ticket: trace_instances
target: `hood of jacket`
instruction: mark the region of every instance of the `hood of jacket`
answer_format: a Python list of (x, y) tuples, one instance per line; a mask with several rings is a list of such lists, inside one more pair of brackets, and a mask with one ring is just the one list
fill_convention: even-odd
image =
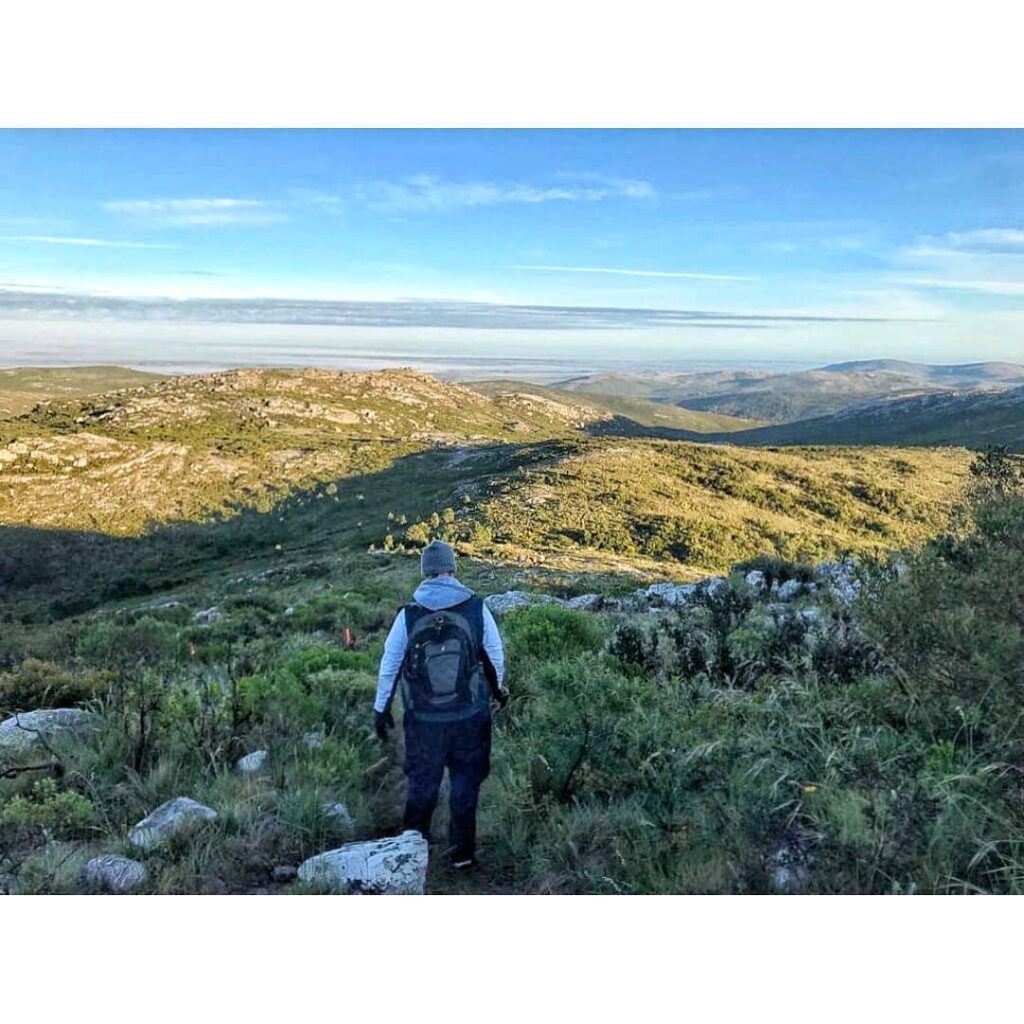
[(431, 577), (423, 580), (414, 592), (413, 598), (416, 603), (432, 611), (436, 611), (453, 607), (473, 596), (474, 592), (453, 577)]

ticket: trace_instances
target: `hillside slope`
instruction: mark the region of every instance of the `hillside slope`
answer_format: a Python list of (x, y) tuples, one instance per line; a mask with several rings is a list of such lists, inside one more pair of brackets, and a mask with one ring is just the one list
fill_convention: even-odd
[(199, 376), (167, 378), (150, 385), (96, 398), (52, 404), (0, 425), (0, 521), (127, 534), (140, 532), (150, 521), (193, 520), (239, 505), (265, 507), (290, 489), (380, 469), (402, 455), (443, 444), (564, 436), (612, 415), (591, 407), (522, 394), (492, 397), (409, 370), (363, 373), (243, 370)]
[(577, 570), (604, 566), (679, 577), (726, 568), (739, 560), (762, 554), (813, 561), (850, 552), (877, 553), (918, 543), (944, 527), (964, 485), (970, 456), (962, 450), (921, 451), (892, 449), (802, 448), (779, 451), (677, 442), (604, 438), (596, 440), (575, 439), (520, 446), (459, 510), (448, 532), (452, 539), (468, 542), (468, 549), (521, 563), (551, 565)]
[[(748, 429), (761, 425), (758, 421), (707, 412), (698, 412), (672, 405), (633, 397), (573, 390), (571, 396), (572, 400), (600, 411), (612, 414), (613, 420), (594, 420), (591, 432), (635, 436), (653, 436), (659, 431), (673, 436), (688, 435), (698, 438), (706, 434)], [(466, 386), (483, 394), (495, 397), (523, 394), (540, 397), (559, 403), (566, 403), (568, 396), (565, 390), (519, 381), (498, 379), (466, 382)]]
[(148, 384), (160, 379), (160, 375), (111, 365), (54, 368), (39, 368), (25, 367), (0, 369), (0, 419), (10, 418), (27, 412), (40, 402), (115, 391), (119, 389)]

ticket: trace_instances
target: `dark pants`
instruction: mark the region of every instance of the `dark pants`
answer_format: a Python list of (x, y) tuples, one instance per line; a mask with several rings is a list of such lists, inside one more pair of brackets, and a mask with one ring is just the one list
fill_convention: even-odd
[(490, 772), (491, 721), (489, 711), (470, 718), (452, 722), (440, 722), (418, 719), (408, 712), (404, 715), (405, 767), (408, 782), (404, 826), (428, 836), (431, 818), (435, 809), (445, 767), (449, 770), (450, 790), (450, 838), (454, 860), (474, 857), (476, 833), (476, 813), (480, 786)]

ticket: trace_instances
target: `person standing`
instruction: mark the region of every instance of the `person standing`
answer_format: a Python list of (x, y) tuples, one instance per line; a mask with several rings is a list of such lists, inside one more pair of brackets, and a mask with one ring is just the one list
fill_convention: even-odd
[(375, 732), (385, 742), (395, 722), (390, 708), (397, 689), (402, 694), (407, 792), (403, 828), (419, 831), (427, 840), (445, 768), (450, 780), (450, 859), (454, 869), (472, 868), (476, 857), (476, 816), (480, 788), (490, 771), (492, 697), (503, 708), (508, 702), (502, 641), (492, 614), (476, 594), (457, 580), (455, 552), (448, 544), (434, 539), (421, 552), (421, 573), (424, 578), (413, 594), (413, 600), (399, 611), (388, 634), (380, 664), (374, 708)]

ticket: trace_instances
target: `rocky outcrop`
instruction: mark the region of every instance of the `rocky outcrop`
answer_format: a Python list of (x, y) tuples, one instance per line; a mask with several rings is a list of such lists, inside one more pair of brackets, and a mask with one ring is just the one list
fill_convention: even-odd
[(193, 621), (200, 625), (211, 625), (221, 619), (223, 614), (219, 607), (214, 606), (209, 608), (198, 611), (193, 615)]
[(91, 712), (75, 708), (58, 708), (54, 709), (39, 709), (14, 715), (0, 723), (0, 751), (18, 752), (32, 749), (52, 740), (68, 737), (82, 739), (99, 725), (99, 718)]
[(839, 600), (848, 603), (854, 601), (859, 595), (861, 588), (861, 582), (858, 576), (856, 563), (850, 560), (840, 562), (825, 562), (818, 565), (814, 571), (814, 578), (816, 583), (827, 588)]
[(215, 821), (218, 816), (216, 811), (188, 797), (179, 797), (162, 804), (136, 825), (129, 834), (129, 842), (138, 849), (148, 851), (163, 845), (174, 837), (192, 832), (202, 825)]
[(352, 843), (310, 858), (299, 867), (298, 876), (301, 881), (337, 894), (420, 895), (424, 894), (428, 861), (428, 844), (419, 832), (406, 831), (401, 836), (368, 842)]
[(483, 602), (493, 614), (500, 615), (537, 604), (562, 603), (550, 595), (528, 593), (523, 591), (511, 590), (500, 594), (493, 594), (486, 597)]
[(85, 866), (84, 877), (86, 884), (95, 889), (110, 893), (125, 893), (143, 884), (148, 876), (145, 866), (141, 862), (117, 855), (104, 855), (89, 860)]

